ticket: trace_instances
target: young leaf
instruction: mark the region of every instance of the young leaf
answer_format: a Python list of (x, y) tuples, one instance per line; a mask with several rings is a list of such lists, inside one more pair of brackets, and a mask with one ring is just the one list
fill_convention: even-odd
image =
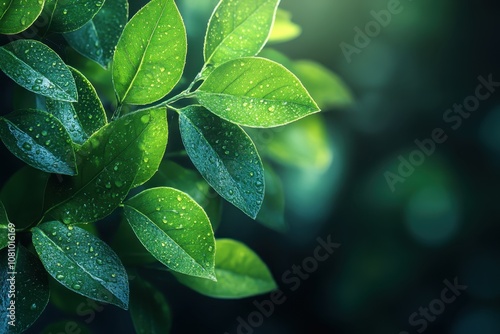
[(205, 211), (210, 219), (214, 232), (220, 223), (222, 211), (222, 201), (220, 196), (212, 190), (210, 186), (200, 174), (194, 170), (185, 168), (169, 160), (164, 160), (160, 165), (158, 171), (145, 185), (146, 188), (161, 187), (171, 187), (183, 191), (192, 197)]
[(70, 71), (59, 56), (54, 51), (44, 44), (40, 42), (32, 40), (18, 40), (0, 47), (0, 68), (4, 73), (21, 86), (30, 91), (53, 99), (72, 102), (77, 101), (78, 96), (75, 83)]
[(187, 51), (187, 43), (185, 27), (177, 7), (173, 0), (152, 0), (135, 15), (126, 26), (116, 48), (113, 65), (113, 83), (119, 99), (121, 103), (136, 104), (149, 104), (162, 98), (170, 92), (181, 78), (185, 63)]
[(11, 230), (12, 232), (12, 228), (16, 228), (9, 221), (5, 208), (2, 202), (0, 200), (0, 250), (6, 247), (7, 247), (9, 239), (8, 235)]
[(46, 270), (60, 283), (72, 291), (95, 300), (116, 305), (124, 309), (128, 308), (129, 291), (127, 274), (118, 257), (108, 245), (90, 233), (79, 227), (67, 226), (59, 222), (53, 221), (39, 225), (33, 229), (33, 244)]
[(107, 125), (94, 134), (77, 152), (80, 161), (79, 166), (80, 173), (74, 177), (52, 177), (49, 181), (47, 189), (47, 208), (51, 216), (67, 224), (94, 222), (107, 216), (121, 203), (128, 193), (130, 188), (146, 182), (156, 171), (165, 151), (168, 134), (165, 108), (157, 108), (138, 111), (127, 115)]
[(255, 219), (260, 209), (264, 196), (264, 172), (260, 158), (253, 142), (239, 126), (228, 122), (212, 114), (202, 107), (196, 106), (191, 106), (181, 110), (179, 123), (182, 139), (187, 152), (194, 165), (211, 186), (225, 199), (240, 209), (246, 214)]
[(127, 0), (106, 0), (104, 4), (97, 14), (88, 22), (78, 30), (64, 34), (64, 36), (69, 45), (86, 57), (100, 64), (102, 67), (107, 68), (113, 57), (114, 51), (128, 18), (128, 4)]
[(278, 9), (273, 27), (271, 34), (269, 38), (269, 42), (273, 42), (277, 43), (280, 42), (284, 42), (292, 40), (298, 37), (301, 33), (301, 27), (291, 21), (292, 16), (290, 12), (280, 9)]
[[(49, 300), (49, 287), (47, 274), (44, 269), (39, 259), (20, 244), (16, 244), (15, 250), (5, 249), (0, 252), (0, 260), (2, 264), (0, 267), (0, 290), (2, 294), (2, 298), (0, 298), (0, 333), (10, 333), (15, 334), (23, 332), (33, 324), (43, 312)], [(7, 323), (10, 321), (8, 308), (11, 301), (15, 302), (15, 326), (11, 326)], [(8, 292), (10, 289), (10, 284), (14, 284), (15, 288), (15, 296), (8, 298)], [(15, 263), (7, 265), (8, 259), (12, 256)]]
[(169, 333), (172, 325), (172, 317), (169, 305), (162, 293), (148, 282), (138, 277), (131, 282), (130, 311), (135, 331), (139, 334), (154, 334), (158, 333), (167, 334)]
[(282, 183), (279, 177), (271, 167), (270, 165), (265, 165), (265, 178), (266, 184), (265, 195), (262, 207), (257, 217), (257, 221), (270, 228), (280, 232), (284, 232), (288, 229), (285, 223), (285, 195)]
[(46, 20), (48, 20), (48, 25), (46, 30), (53, 32), (58, 32), (60, 33), (73, 31), (78, 29), (93, 18), (103, 6), (104, 0), (45, 0), (45, 5), (43, 11)]
[(20, 159), (32, 166), (45, 172), (69, 175), (75, 175), (77, 172), (75, 154), (69, 135), (59, 120), (52, 115), (42, 111), (31, 109), (14, 112), (0, 119), (0, 137), (7, 148)]
[(5, 0), (0, 3), (0, 34), (17, 34), (29, 28), (41, 13), (44, 5), (44, 0)]
[(256, 253), (240, 242), (229, 239), (218, 239), (216, 242), (216, 261), (215, 270), (217, 281), (215, 282), (204, 279), (177, 274), (174, 274), (181, 283), (202, 294), (216, 298), (235, 299), (248, 297), (266, 293), (278, 288), (269, 270), (265, 264)]
[(42, 214), (45, 190), (48, 178), (51, 175), (26, 165), (11, 176), (3, 186), (0, 192), (0, 198), (9, 214), (9, 220), (16, 225), (16, 228), (25, 228), (41, 218)]
[(143, 192), (125, 202), (125, 215), (130, 225), (141, 242), (150, 253), (171, 270), (194, 276), (215, 279), (214, 272), (214, 254), (215, 242), (212, 228), (206, 214), (200, 206), (186, 194), (173, 188), (153, 188)]
[(267, 41), (274, 21), (275, 14), (280, 0), (256, 0), (252, 1), (244, 0), (221, 0), (210, 19), (205, 39), (204, 54), (205, 64), (217, 66), (225, 62), (242, 57), (254, 56), (258, 54)]
[(79, 95), (79, 101), (72, 103), (63, 101), (59, 101), (47, 98), (45, 100), (45, 106), (48, 112), (52, 114), (60, 120), (68, 132), (74, 142), (78, 144), (82, 144), (94, 133), (107, 124), (106, 114), (101, 102), (92, 84), (76, 69), (69, 67), (74, 79)]
[(283, 125), (319, 111), (318, 107), (309, 94), (296, 77), (284, 67), (274, 62), (261, 58), (243, 58), (228, 62), (215, 69), (203, 83), (195, 93), (199, 102), (213, 113), (233, 123), (245, 126), (262, 128)]

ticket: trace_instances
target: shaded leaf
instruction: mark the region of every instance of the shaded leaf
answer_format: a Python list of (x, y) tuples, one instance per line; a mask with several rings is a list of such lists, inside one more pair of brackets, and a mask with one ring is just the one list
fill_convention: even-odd
[(214, 258), (215, 244), (213, 232), (208, 218), (202, 208), (188, 195), (178, 190), (171, 188), (153, 188), (143, 192), (125, 202), (125, 216), (140, 241), (151, 254), (171, 270), (183, 273), (188, 275), (215, 279), (213, 270), (214, 266)]
[(185, 168), (169, 160), (164, 160), (160, 165), (158, 172), (145, 184), (145, 188), (160, 187), (171, 187), (183, 191), (189, 195), (205, 210), (215, 231), (220, 223), (222, 211), (222, 203), (221, 198), (210, 186), (197, 171)]
[(180, 110), (180, 129), (183, 142), (187, 152), (193, 163), (205, 179), (221, 196), (251, 217), (255, 218), (262, 204), (264, 196), (264, 176), (262, 163), (254, 144), (245, 132), (237, 125), (228, 122), (212, 114), (202, 107), (192, 106)]
[(45, 99), (45, 106), (48, 112), (52, 114), (59, 119), (66, 129), (74, 142), (78, 144), (82, 144), (94, 133), (107, 124), (106, 114), (101, 102), (92, 84), (76, 69), (69, 67), (75, 81), (79, 96), (78, 101), (73, 103), (62, 101), (53, 100), (48, 98)]
[(45, 0), (45, 4), (43, 12), (48, 23), (46, 30), (53, 32), (58, 32), (60, 33), (73, 31), (78, 29), (93, 18), (103, 6), (104, 0)]
[(205, 63), (217, 66), (227, 61), (243, 57), (254, 56), (263, 48), (270, 34), (279, 0), (257, 0), (253, 1), (241, 0), (221, 0), (210, 19), (205, 39), (204, 54)]
[(3, 186), (0, 192), (0, 199), (3, 203), (9, 214), (9, 220), (15, 224), (17, 228), (22, 229), (27, 227), (41, 218), (42, 214), (45, 190), (49, 174), (28, 166), (24, 166), (10, 177)]
[(74, 102), (76, 101), (78, 97), (75, 83), (70, 71), (59, 56), (54, 51), (44, 44), (40, 42), (32, 40), (17, 40), (0, 47), (0, 69), (8, 76), (21, 86), (30, 91), (53, 99)]
[(195, 93), (199, 102), (215, 114), (233, 123), (251, 127), (272, 127), (286, 124), (319, 111), (319, 109), (299, 80), (283, 66), (269, 60), (261, 58), (243, 58), (228, 62), (215, 69), (203, 83)]
[(138, 277), (131, 282), (130, 312), (136, 333), (141, 334), (169, 334), (172, 324), (172, 316), (169, 305), (162, 293), (148, 282)]
[(71, 143), (71, 138), (58, 119), (52, 115), (42, 111), (31, 109), (14, 112), (0, 119), (0, 137), (7, 148), (16, 156), (31, 166), (49, 173), (56, 173), (68, 175), (75, 175), (77, 172), (74, 149)]
[(276, 14), (276, 18), (269, 38), (269, 42), (284, 42), (295, 39), (300, 35), (302, 31), (301, 27), (291, 21), (292, 16), (290, 12), (280, 9), (279, 8)]
[(93, 235), (79, 227), (67, 226), (59, 222), (54, 221), (42, 224), (33, 229), (33, 244), (45, 268), (53, 278), (72, 291), (95, 300), (116, 305), (124, 309), (128, 308), (129, 291), (127, 274), (118, 257), (109, 246)]
[(163, 107), (138, 111), (127, 115), (105, 126), (92, 136), (77, 152), (79, 160), (79, 175), (72, 177), (52, 177), (49, 181), (47, 189), (47, 202), (45, 206), (50, 216), (67, 224), (94, 222), (107, 216), (121, 203), (128, 193), (131, 187), (144, 183), (155, 173), (162, 158), (165, 150), (168, 134), (166, 119), (166, 111)]
[(114, 55), (113, 70), (113, 82), (120, 102), (131, 104), (146, 104), (154, 102), (162, 98), (170, 92), (181, 78), (186, 59), (187, 49), (186, 31), (181, 17), (174, 0), (152, 0), (138, 12), (132, 18), (127, 24), (119, 41)]
[(17, 34), (29, 28), (38, 17), (42, 11), (44, 4), (44, 0), (5, 0), (0, 3), (0, 34)]
[(262, 207), (256, 219), (257, 221), (270, 228), (280, 232), (284, 232), (288, 229), (285, 223), (285, 195), (281, 179), (271, 167), (270, 165), (266, 165), (264, 169), (265, 179), (266, 184), (265, 195)]
[[(0, 251), (0, 260), (2, 264), (0, 267), (0, 300), (0, 333), (22, 333), (32, 325), (43, 312), (49, 300), (49, 288), (47, 275), (39, 259), (20, 244), (17, 244), (14, 250), (6, 249)], [(7, 323), (11, 320), (8, 316), (9, 312), (8, 308), (11, 301), (15, 302), (15, 328)], [(12, 282), (15, 286), (15, 296), (9, 296), (10, 285)], [(17, 273), (12, 276), (12, 272)]]
[(268, 268), (258, 255), (245, 245), (237, 241), (229, 239), (218, 239), (216, 242), (216, 263), (215, 270), (217, 282), (204, 279), (177, 274), (174, 274), (181, 283), (202, 294), (216, 298), (235, 299), (248, 297), (266, 293), (278, 288)]
[(107, 68), (113, 57), (114, 51), (128, 18), (128, 4), (127, 0), (106, 0), (104, 4), (97, 14), (88, 22), (77, 30), (63, 35), (70, 46), (83, 55), (88, 58), (95, 61), (105, 68)]
[(112, 241), (111, 246), (122, 260), (125, 265), (142, 265), (157, 262), (156, 258), (151, 254), (137, 238), (132, 228), (128, 223), (126, 218), (123, 217)]

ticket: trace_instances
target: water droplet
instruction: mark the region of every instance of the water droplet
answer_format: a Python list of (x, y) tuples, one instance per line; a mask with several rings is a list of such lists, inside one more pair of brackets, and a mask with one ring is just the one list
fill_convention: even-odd
[(64, 9), (63, 12), (64, 15), (67, 15), (68, 11), (67, 9)]
[(67, 237), (71, 237), (72, 233), (70, 232), (68, 232), (67, 235)]
[(47, 130), (46, 132), (45, 130), (41, 132), (42, 136), (47, 136), (48, 135)]
[(117, 275), (114, 273), (110, 275), (112, 276), (110, 277), (116, 278)]
[(213, 247), (211, 246), (209, 246), (208, 249), (209, 252), (212, 252), (213, 251)]
[(30, 308), (32, 310), (36, 310), (37, 306), (35, 303), (33, 303)]
[(27, 150), (31, 150), (32, 148), (32, 146), (28, 143), (24, 143), (23, 145), (23, 149)]
[(148, 113), (147, 115), (143, 115), (141, 118), (141, 122), (145, 124), (149, 123), (150, 119), (150, 115)]
[(76, 290), (80, 290), (81, 289), (81, 285), (79, 284), (75, 284), (71, 287)]
[(26, 25), (26, 17), (22, 17), (21, 20), (21, 25), (24, 25), (22, 26)]
[(119, 188), (123, 186), (123, 182), (119, 180), (118, 180), (116, 181), (115, 182), (115, 186)]
[(94, 250), (92, 246), (89, 247), (89, 252), (94, 252)]
[(111, 188), (111, 183), (109, 182), (107, 182), (105, 186), (108, 190), (109, 189)]
[(59, 280), (60, 280), (64, 279), (64, 275), (60, 274), (59, 274), (55, 277)]
[(102, 265), (103, 261), (101, 259), (97, 259), (96, 262), (100, 265)]
[(179, 202), (182, 201), (181, 195), (180, 197), (178, 194), (177, 199)]
[(268, 108), (269, 113), (270, 112), (274, 112), (275, 111), (275, 107), (273, 106), (272, 106)]

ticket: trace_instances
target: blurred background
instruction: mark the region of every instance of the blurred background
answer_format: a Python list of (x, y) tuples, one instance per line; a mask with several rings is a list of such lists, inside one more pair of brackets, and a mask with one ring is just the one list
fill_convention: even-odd
[[(388, 10), (389, 0), (282, 0), (282, 22), (290, 18), (296, 27), (288, 25), (287, 36), (297, 37), (282, 43), (279, 35), (262, 55), (278, 60), (297, 74), (322, 106), (323, 112), (286, 127), (250, 133), (276, 175), (270, 177), (275, 188), (285, 190), (284, 219), (280, 219), (282, 202), (278, 198), (263, 225), (256, 223), (226, 203), (216, 237), (240, 239), (258, 253), (268, 265), (286, 298), (261, 325), (239, 332), (264, 334), (337, 333), (405, 334), (409, 333), (500, 334), (500, 245), (498, 241), (500, 217), (499, 193), (500, 179), (500, 91), (494, 93), (466, 118), (449, 122), (443, 118), (448, 109), (474, 95), (480, 76), (500, 81), (498, 21), (500, 7), (491, 1), (401, 0), (400, 11), (361, 47), (356, 46), (356, 26), (365, 32), (365, 25), (374, 20), (372, 11)], [(233, 301), (212, 299), (201, 295), (154, 271), (140, 273), (165, 293), (174, 317), (172, 333), (238, 333), (238, 317), (247, 320), (250, 313), (256, 310), (254, 303), (269, 299), (269, 295)], [(177, 0), (188, 30), (190, 48), (186, 80), (192, 79), (202, 63), (202, 44), (207, 21), (217, 1), (207, 0)], [(131, 333), (131, 321), (127, 313), (107, 306), (88, 324), (89, 315), (71, 314), (50, 306), (29, 333), (38, 333), (54, 319), (65, 318), (84, 324), (93, 332)], [(294, 292), (282, 275), (312, 255), (320, 238), (327, 239), (342, 245), (303, 280)], [(403, 177), (397, 174), (402, 161), (416, 156), (416, 140), (430, 139), (436, 128), (441, 128), (448, 137)], [(446, 281), (468, 286), (450, 304), (439, 302)], [(6, 149), (2, 146), (2, 184), (18, 167)], [(340, 45), (358, 48), (347, 57)], [(75, 55), (67, 54), (66, 62), (84, 62)], [(146, 2), (132, 1), (131, 14)], [(3, 101), (10, 100), (13, 91), (3, 90)], [(431, 306), (428, 318), (419, 312)]]

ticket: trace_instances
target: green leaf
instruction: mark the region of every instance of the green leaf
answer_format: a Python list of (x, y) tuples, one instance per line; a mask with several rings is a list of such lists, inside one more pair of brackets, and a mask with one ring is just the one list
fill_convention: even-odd
[(197, 171), (185, 168), (169, 160), (165, 160), (160, 164), (158, 172), (145, 184), (145, 188), (162, 187), (171, 187), (183, 191), (192, 197), (206, 212), (215, 231), (220, 223), (222, 211), (222, 203), (221, 198), (218, 194), (214, 192), (210, 186)]
[(58, 100), (73, 102), (77, 101), (78, 97), (76, 86), (73, 78), (68, 68), (57, 54), (47, 46), (40, 42), (32, 40), (17, 40), (6, 45), (0, 48), (0, 69), (8, 76), (21, 86), (32, 92)]
[[(20, 244), (17, 244), (15, 249), (5, 249), (0, 252), (0, 260), (2, 264), (0, 267), (0, 290), (2, 294), (2, 298), (0, 298), (0, 333), (22, 333), (32, 325), (42, 313), (46, 306), (49, 300), (49, 287), (47, 274), (44, 269), (39, 259)], [(9, 311), (7, 309), (11, 301), (15, 302), (15, 327), (9, 325), (10, 318), (8, 318)], [(11, 281), (7, 280), (14, 278), (15, 292), (15, 296), (9, 297), (8, 292), (10, 288)], [(14, 275), (10, 274), (13, 272), (17, 273)]]
[(264, 174), (261, 160), (253, 142), (239, 126), (225, 121), (209, 112), (204, 107), (192, 106), (181, 110), (179, 122), (182, 140), (189, 156), (195, 166), (207, 181), (220, 195), (252, 218), (256, 218), (264, 197)]
[(354, 102), (353, 96), (349, 88), (339, 76), (320, 64), (309, 60), (303, 60), (299, 61), (295, 61), (292, 70), (300, 79), (311, 95), (321, 108), (325, 109), (335, 107), (342, 107), (350, 105)]
[(289, 123), (319, 111), (319, 109), (299, 80), (283, 66), (269, 60), (261, 58), (243, 58), (228, 62), (215, 69), (197, 90), (196, 95), (200, 103), (215, 114), (233, 123), (251, 127), (273, 127)]
[[(149, 252), (137, 238), (131, 227), (128, 223), (125, 217), (123, 217), (110, 245), (115, 251), (125, 265), (130, 265), (134, 266), (154, 263), (157, 262), (156, 258)], [(89, 226), (88, 224), (83, 226)]]
[(217, 282), (210, 281), (205, 279), (176, 274), (175, 275), (181, 283), (202, 294), (216, 298), (235, 299), (248, 297), (266, 293), (278, 288), (268, 268), (258, 255), (245, 245), (237, 241), (229, 239), (218, 239), (216, 242), (216, 264), (215, 269)]
[(71, 138), (58, 119), (52, 115), (42, 111), (31, 109), (14, 112), (0, 119), (0, 137), (7, 148), (16, 156), (31, 166), (49, 173), (55, 173), (69, 175), (75, 175), (77, 172), (74, 149), (71, 143)]
[(60, 33), (73, 31), (78, 29), (93, 18), (103, 6), (104, 0), (46, 0), (45, 5), (43, 10), (44, 20), (48, 20), (48, 25), (46, 28), (47, 31), (56, 32)]
[(46, 208), (50, 216), (67, 224), (94, 222), (107, 216), (123, 201), (130, 189), (147, 181), (156, 171), (165, 151), (168, 134), (165, 108), (158, 108), (138, 111), (127, 115), (107, 125), (94, 134), (77, 152), (79, 160), (79, 174), (74, 177), (52, 177), (49, 181), (47, 189), (47, 202)]
[(11, 223), (10, 223), (4, 206), (2, 202), (0, 200), (0, 250), (6, 247), (7, 247), (9, 240), (9, 233), (15, 233), (15, 226)]
[(171, 188), (153, 188), (143, 192), (125, 202), (125, 216), (138, 238), (150, 253), (171, 270), (193, 276), (215, 279), (214, 272), (214, 260), (215, 242), (212, 228), (205, 212), (191, 197), (181, 191)]
[(270, 228), (280, 232), (284, 232), (288, 229), (285, 223), (285, 194), (281, 180), (274, 170), (272, 169), (270, 165), (265, 165), (265, 180), (266, 184), (265, 195), (262, 207), (257, 217), (257, 221)]
[(242, 57), (254, 56), (258, 54), (268, 40), (273, 23), (279, 0), (256, 0), (252, 1), (244, 0), (221, 0), (210, 19), (205, 39), (204, 54), (205, 64), (217, 66), (225, 62)]
[(69, 67), (75, 81), (79, 94), (79, 101), (73, 103), (46, 98), (45, 103), (47, 111), (59, 119), (68, 132), (74, 143), (82, 144), (94, 133), (107, 124), (106, 114), (101, 102), (92, 84), (78, 70)]
[(113, 82), (120, 102), (131, 104), (149, 104), (162, 98), (170, 92), (181, 78), (185, 63), (187, 51), (187, 43), (185, 27), (177, 7), (173, 0), (152, 0), (135, 15), (126, 26), (116, 48), (113, 65)]
[(64, 36), (69, 45), (86, 57), (100, 64), (102, 67), (107, 68), (113, 57), (114, 51), (128, 18), (128, 4), (127, 0), (106, 0), (100, 11), (95, 15), (93, 19), (88, 22), (78, 30), (64, 34)]
[(38, 226), (33, 229), (33, 244), (46, 270), (60, 283), (72, 291), (95, 300), (116, 305), (124, 309), (128, 308), (129, 291), (127, 274), (118, 257), (111, 248), (98, 238), (81, 228), (65, 225), (59, 222), (53, 221)]
[(0, 34), (17, 34), (29, 28), (39, 16), (42, 11), (44, 4), (44, 0), (3, 0), (0, 4)]
[(172, 317), (170, 308), (163, 294), (148, 282), (138, 277), (131, 282), (130, 311), (135, 331), (139, 334), (166, 334), (170, 333), (172, 322)]
[(45, 188), (50, 174), (41, 171), (26, 165), (11, 176), (3, 186), (0, 192), (0, 198), (9, 214), (9, 220), (16, 225), (16, 228), (24, 229), (42, 217)]
[(292, 40), (298, 37), (302, 33), (301, 27), (291, 21), (292, 16), (290, 12), (280, 9), (279, 8), (276, 14), (276, 18), (269, 38), (269, 42), (273, 42), (277, 43), (280, 42), (284, 42)]

